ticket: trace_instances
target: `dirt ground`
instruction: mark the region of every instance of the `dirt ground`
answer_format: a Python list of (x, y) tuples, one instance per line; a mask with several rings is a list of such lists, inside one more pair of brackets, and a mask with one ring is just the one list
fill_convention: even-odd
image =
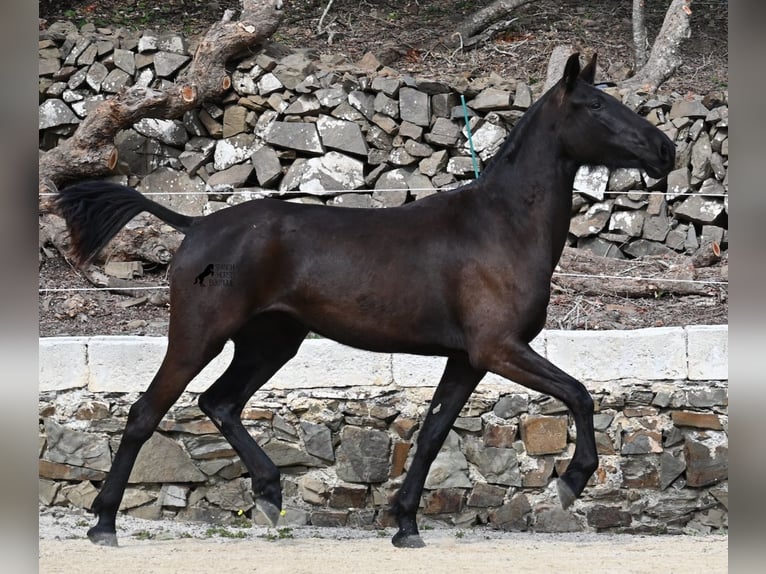
[(645, 536), (581, 533), (566, 534), (506, 533), (480, 528), (467, 529), (447, 528), (422, 531), (427, 548), (412, 550), (395, 548), (389, 543), (394, 529), (366, 531), (355, 529), (306, 527), (291, 529), (268, 529), (261, 527), (242, 529), (217, 529), (207, 525), (145, 520), (129, 517), (118, 517), (119, 548), (106, 548), (93, 545), (83, 537), (93, 518), (80, 513), (44, 510), (40, 517), (39, 570), (40, 574), (83, 574), (113, 572), (145, 574), (267, 572), (271, 574), (379, 574), (383, 572), (403, 572), (409, 574), (451, 572), (489, 574), (493, 573), (567, 571), (583, 574), (610, 572), (625, 574), (663, 573), (668, 574), (715, 574), (728, 572), (728, 536)]

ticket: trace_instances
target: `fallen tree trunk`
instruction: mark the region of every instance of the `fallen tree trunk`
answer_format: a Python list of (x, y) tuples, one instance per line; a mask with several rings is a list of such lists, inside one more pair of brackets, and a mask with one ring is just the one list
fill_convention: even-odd
[(709, 271), (702, 276), (689, 259), (680, 255), (673, 257), (660, 256), (633, 260), (622, 260), (594, 255), (586, 251), (566, 247), (553, 277), (554, 289), (574, 291), (583, 295), (616, 295), (626, 297), (654, 297), (660, 294), (693, 295), (703, 295), (710, 296), (718, 294), (720, 287), (715, 281), (726, 281), (727, 278)]
[[(189, 66), (176, 80), (172, 89), (158, 90), (136, 86), (105, 100), (84, 119), (72, 136), (40, 157), (38, 170), (40, 194), (55, 192), (61, 186), (73, 180), (103, 176), (112, 173), (118, 162), (118, 152), (113, 140), (120, 130), (129, 127), (142, 118), (174, 119), (205, 101), (219, 99), (231, 87), (231, 80), (226, 68), (227, 62), (238, 55), (256, 50), (275, 32), (282, 18), (282, 0), (241, 0), (242, 10), (239, 20), (234, 21), (230, 12), (226, 12), (221, 20), (211, 27), (200, 42)], [(51, 196), (40, 195), (39, 207), (42, 212), (51, 211)]]

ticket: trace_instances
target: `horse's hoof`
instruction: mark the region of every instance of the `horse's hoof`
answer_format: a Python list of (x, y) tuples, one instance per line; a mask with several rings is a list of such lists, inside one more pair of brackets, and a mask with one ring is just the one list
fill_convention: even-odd
[(271, 502), (263, 498), (257, 498), (255, 502), (256, 510), (262, 514), (264, 518), (268, 521), (271, 527), (276, 527), (278, 521), (281, 515), (281, 512), (279, 508)]
[(574, 493), (568, 485), (560, 478), (556, 482), (557, 489), (560, 502), (563, 509), (567, 509), (576, 499), (576, 497)]
[(117, 547), (118, 543), (116, 533), (110, 531), (98, 530), (96, 526), (87, 531), (88, 538), (92, 543), (100, 546)]
[(418, 534), (408, 535), (397, 533), (392, 537), (392, 544), (398, 548), (422, 548), (426, 546), (423, 540)]

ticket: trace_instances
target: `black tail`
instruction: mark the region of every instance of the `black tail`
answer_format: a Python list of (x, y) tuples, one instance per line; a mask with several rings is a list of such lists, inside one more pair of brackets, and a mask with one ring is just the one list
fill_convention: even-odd
[(180, 214), (150, 200), (134, 189), (120, 184), (102, 181), (88, 181), (75, 184), (61, 190), (54, 200), (54, 204), (58, 212), (66, 221), (70, 233), (73, 257), (79, 266), (84, 266), (91, 262), (106, 244), (134, 217), (144, 211), (151, 213), (184, 234), (197, 218)]

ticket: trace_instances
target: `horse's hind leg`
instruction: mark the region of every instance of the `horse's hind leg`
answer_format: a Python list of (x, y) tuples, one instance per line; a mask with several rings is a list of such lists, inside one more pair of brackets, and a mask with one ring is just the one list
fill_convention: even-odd
[(115, 522), (118, 509), (130, 474), (141, 447), (152, 434), (163, 417), (179, 397), (188, 384), (222, 349), (225, 339), (209, 340), (206, 345), (200, 342), (192, 343), (189, 337), (171, 337), (162, 364), (147, 390), (131, 407), (125, 429), (109, 473), (91, 508), (98, 518), (98, 523), (87, 532), (88, 537), (94, 544), (116, 546), (117, 542)]
[(424, 485), (431, 465), (444, 442), (460, 411), (484, 375), (485, 371), (476, 370), (470, 364), (466, 355), (450, 357), (430, 404), (429, 411), (417, 438), (417, 448), (412, 462), (401, 487), (395, 497), (392, 508), (398, 524), (398, 530), (391, 542), (398, 547), (421, 547), (425, 545), (419, 535), (416, 520), (416, 514)]
[(200, 409), (207, 414), (236, 451), (250, 474), (257, 508), (274, 526), (279, 518), (282, 501), (279, 470), (253, 439), (241, 423), (240, 415), (249, 398), (289, 360), (294, 356), (308, 331), (303, 325), (284, 315), (273, 314), (254, 318), (232, 337), (235, 344), (234, 356), (230, 365), (217, 381), (199, 398)]

